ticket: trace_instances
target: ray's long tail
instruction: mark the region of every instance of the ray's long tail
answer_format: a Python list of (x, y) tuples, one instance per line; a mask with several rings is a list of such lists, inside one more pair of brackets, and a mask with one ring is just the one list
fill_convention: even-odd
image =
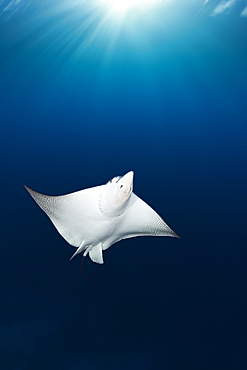
[(84, 255), (82, 256), (81, 265), (81, 271), (84, 277), (90, 281), (97, 283), (99, 283), (99, 281), (94, 280), (86, 276), (84, 272), (83, 271), (83, 265)]

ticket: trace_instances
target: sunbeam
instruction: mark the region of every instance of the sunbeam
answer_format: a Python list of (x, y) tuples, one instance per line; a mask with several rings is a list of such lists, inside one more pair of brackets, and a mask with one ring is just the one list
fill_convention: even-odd
[[(137, 10), (141, 10), (141, 11), (156, 5), (162, 1), (163, 0), (99, 0), (99, 3), (106, 6), (116, 13), (124, 13), (128, 11), (133, 9)], [(165, 0), (162, 2), (164, 3), (167, 1)]]

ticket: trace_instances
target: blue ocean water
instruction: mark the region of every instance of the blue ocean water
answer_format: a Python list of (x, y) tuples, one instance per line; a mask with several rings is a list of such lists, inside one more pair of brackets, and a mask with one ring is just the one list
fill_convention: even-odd
[[(114, 1), (13, 1), (0, 1), (0, 82), (1, 234), (1, 293), (0, 368), (9, 370), (72, 369), (134, 369), (243, 370), (247, 368), (246, 224), (247, 184), (247, 17), (247, 1), (163, 1), (147, 5), (144, 1), (127, 9), (122, 3), (120, 10)], [(104, 253), (105, 265), (98, 265), (85, 258), (84, 271), (89, 277), (101, 282), (97, 284), (84, 279), (80, 269), (80, 256), (69, 261), (74, 250), (57, 232), (49, 220), (33, 201), (22, 185), (48, 195), (59, 195), (106, 183), (112, 177), (131, 171), (135, 171), (134, 192), (154, 208), (182, 239), (144, 237), (129, 239), (116, 244)]]

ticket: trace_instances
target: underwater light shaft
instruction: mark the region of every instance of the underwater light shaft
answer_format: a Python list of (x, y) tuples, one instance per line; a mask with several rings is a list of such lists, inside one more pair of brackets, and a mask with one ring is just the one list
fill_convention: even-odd
[(163, 0), (99, 0), (99, 1), (102, 5), (105, 4), (105, 6), (106, 6), (117, 12), (123, 12), (127, 11), (132, 8), (139, 8), (144, 9), (151, 6), (156, 5), (156, 4), (161, 2)]

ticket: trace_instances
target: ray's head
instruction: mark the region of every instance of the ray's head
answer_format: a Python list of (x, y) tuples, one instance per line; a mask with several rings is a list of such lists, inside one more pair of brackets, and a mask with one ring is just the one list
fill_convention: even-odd
[(106, 185), (106, 196), (108, 200), (108, 206), (112, 209), (110, 210), (115, 210), (117, 211), (122, 209), (130, 197), (132, 193), (133, 189), (133, 181), (134, 173), (135, 172), (131, 171), (121, 177), (120, 176), (112, 178)]

